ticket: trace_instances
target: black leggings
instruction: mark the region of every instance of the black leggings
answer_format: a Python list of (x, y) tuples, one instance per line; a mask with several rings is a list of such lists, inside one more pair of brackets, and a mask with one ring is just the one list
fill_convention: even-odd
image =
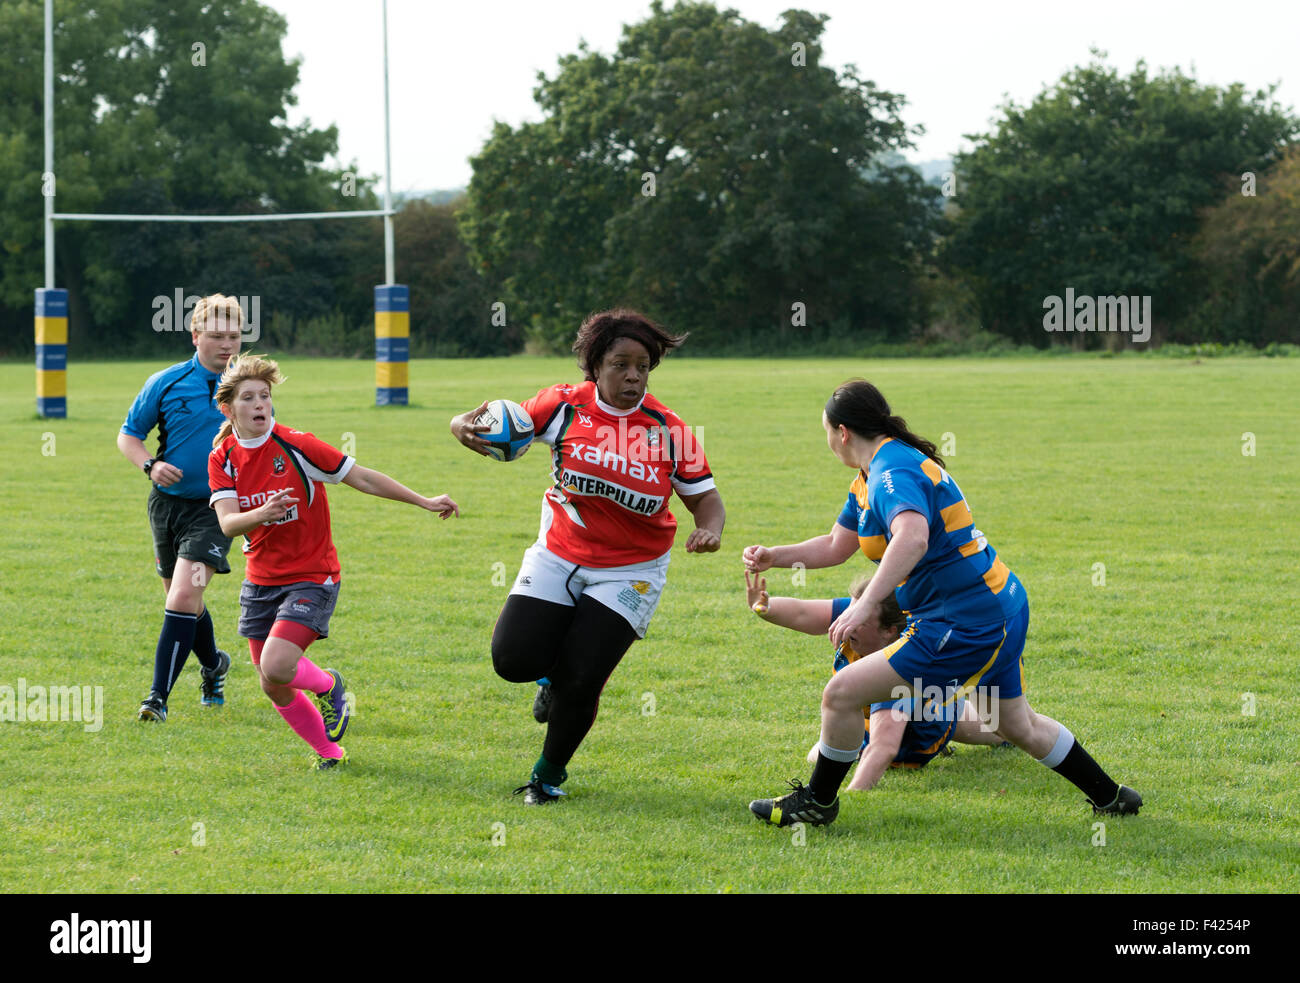
[(552, 700), (543, 753), (548, 761), (562, 769), (568, 763), (595, 721), (600, 695), (606, 681), (637, 636), (629, 623), (620, 615), (599, 602), (584, 596), (572, 607), (515, 594), (509, 596), (493, 631), (492, 652), (494, 670), (509, 682), (529, 682), (545, 676), (551, 681)]

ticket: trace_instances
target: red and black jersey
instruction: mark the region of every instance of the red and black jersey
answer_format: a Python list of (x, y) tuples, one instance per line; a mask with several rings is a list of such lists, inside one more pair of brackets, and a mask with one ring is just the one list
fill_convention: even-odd
[(677, 524), (667, 505), (674, 488), (681, 495), (696, 495), (715, 488), (708, 462), (694, 434), (679, 417), (648, 393), (636, 408), (624, 411), (600, 401), (594, 381), (576, 385), (553, 385), (521, 405), (534, 422), (535, 439), (552, 446), (553, 486), (544, 493), (540, 541), (547, 549), (575, 564), (600, 568), (629, 565), (655, 559), (671, 548)]
[(324, 484), (341, 482), (355, 464), (355, 459), (308, 434), (276, 423), (267, 434), (247, 441), (230, 434), (208, 458), (210, 505), (221, 499), (236, 499), (242, 512), (260, 507), (271, 494), (287, 488), (298, 501), (278, 522), (264, 524), (245, 534), (244, 552), (247, 559), (246, 580), (266, 587), (300, 582), (331, 583), (339, 581), (340, 566), (332, 539), (329, 509)]

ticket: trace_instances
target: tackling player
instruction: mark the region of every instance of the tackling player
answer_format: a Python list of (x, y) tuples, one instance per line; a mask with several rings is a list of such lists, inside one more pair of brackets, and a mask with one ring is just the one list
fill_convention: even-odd
[(329, 621), (339, 594), (341, 569), (333, 542), (325, 485), (342, 482), (368, 494), (412, 504), (446, 517), (459, 514), (457, 504), (445, 495), (427, 499), (380, 472), (356, 465), (356, 460), (309, 434), (291, 429), (274, 420), (271, 387), (283, 381), (276, 362), (248, 354), (233, 360), (222, 375), (215, 398), (226, 419), (207, 462), (212, 507), (226, 536), (245, 536), (246, 578), (241, 590), (240, 635), (248, 638), (252, 662), (258, 668), (262, 688), (285, 721), (316, 753), (315, 768), (324, 770), (347, 762), (347, 753), (339, 743), (350, 721), (344, 681), (339, 672), (319, 668), (303, 653), (316, 640), (328, 636)]
[[(973, 705), (962, 698), (945, 707), (913, 697), (874, 702), (865, 711), (864, 735), (857, 768), (846, 790), (871, 790), (889, 767), (919, 769), (939, 754), (948, 754), (948, 742), (995, 746), (1007, 744), (992, 731), (984, 727)], [(745, 572), (749, 608), (765, 621), (812, 635), (824, 635), (834, 620), (858, 597), (870, 581), (866, 576), (854, 582), (849, 597), (832, 600), (803, 600), (787, 597), (768, 597), (765, 578)], [(834, 674), (861, 658), (858, 650), (870, 653), (887, 646), (899, 637), (907, 619), (892, 596), (882, 602), (879, 623), (859, 626), (851, 641), (846, 640), (835, 651), (833, 669)], [(808, 755), (809, 763), (816, 763), (818, 745), (814, 744)]]
[(749, 810), (769, 823), (825, 825), (834, 820), (839, 810), (837, 792), (857, 756), (857, 716), (864, 704), (883, 699), (901, 687), (982, 693), (995, 702), (999, 734), (1081, 789), (1096, 814), (1137, 814), (1143, 801), (1134, 789), (1115, 783), (1064, 725), (1032, 710), (1024, 694), (1021, 658), (1030, 617), (1025, 589), (976, 526), (967, 502), (932, 443), (911, 432), (873, 385), (859, 378), (839, 385), (825, 405), (822, 420), (829, 449), (840, 462), (857, 470), (844, 511), (829, 535), (782, 547), (749, 546), (743, 556), (750, 573), (800, 562), (813, 569), (842, 563), (859, 548), (880, 565), (867, 588), (830, 627), (830, 641), (838, 645), (862, 625), (878, 621), (880, 605), (894, 590), (910, 617), (900, 640), (838, 672), (823, 692), (821, 743), (809, 785), (792, 782), (793, 792), (777, 798), (752, 801)]

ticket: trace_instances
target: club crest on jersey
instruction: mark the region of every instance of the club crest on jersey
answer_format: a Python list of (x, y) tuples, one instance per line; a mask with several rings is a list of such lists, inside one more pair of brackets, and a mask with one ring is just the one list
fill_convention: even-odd
[(272, 470), (275, 475), (281, 475), (285, 472), (286, 468), (285, 462), (282, 456), (277, 454), (273, 460), (272, 465)]
[(577, 421), (579, 426), (584, 426), (589, 428), (593, 426), (591, 417), (580, 412), (576, 412)]
[(647, 582), (643, 581), (633, 581), (630, 585), (632, 590), (633, 590), (640, 595), (645, 595), (650, 588), (651, 585)]

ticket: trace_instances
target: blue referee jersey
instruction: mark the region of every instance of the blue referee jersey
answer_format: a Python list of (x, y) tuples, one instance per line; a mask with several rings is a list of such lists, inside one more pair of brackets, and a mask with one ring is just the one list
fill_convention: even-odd
[(183, 479), (170, 487), (155, 486), (159, 492), (177, 497), (207, 500), (210, 494), (207, 469), (207, 461), (215, 437), (224, 419), (216, 404), (215, 393), (220, 375), (203, 368), (196, 353), (190, 360), (169, 367), (151, 376), (133, 402), (120, 431), (143, 441), (154, 428), (158, 428), (158, 445), (154, 457), (183, 470)]

